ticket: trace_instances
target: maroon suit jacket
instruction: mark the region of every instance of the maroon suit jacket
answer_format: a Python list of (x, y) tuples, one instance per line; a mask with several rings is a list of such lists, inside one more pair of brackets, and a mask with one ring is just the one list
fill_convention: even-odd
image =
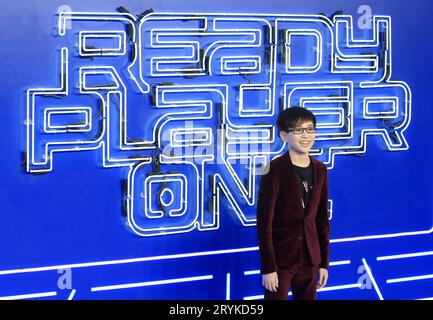
[(268, 172), (261, 176), (259, 196), (257, 206), (257, 227), (260, 256), (260, 270), (262, 274), (267, 274), (281, 269), (290, 270), (299, 265), (304, 244), (306, 244), (313, 265), (328, 269), (329, 265), (329, 237), (330, 231), (328, 215), (328, 189), (327, 168), (323, 163), (310, 156), (313, 172), (313, 186), (306, 213), (303, 208), (296, 178), (288, 150), (285, 154), (272, 160), (265, 169)]

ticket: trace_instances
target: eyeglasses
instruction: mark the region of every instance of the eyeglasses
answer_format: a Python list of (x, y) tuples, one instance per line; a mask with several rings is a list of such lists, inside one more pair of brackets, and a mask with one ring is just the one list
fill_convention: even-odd
[(304, 128), (300, 127), (296, 127), (294, 128), (290, 128), (285, 132), (293, 132), (293, 134), (298, 135), (302, 135), (304, 131), (308, 133), (308, 134), (312, 134), (316, 132), (316, 128), (314, 127), (310, 127)]

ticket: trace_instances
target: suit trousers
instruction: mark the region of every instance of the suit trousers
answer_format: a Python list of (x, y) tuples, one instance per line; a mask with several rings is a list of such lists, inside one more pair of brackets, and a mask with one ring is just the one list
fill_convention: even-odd
[(278, 285), (277, 292), (272, 292), (265, 289), (264, 298), (266, 300), (287, 300), (290, 288), (292, 292), (293, 300), (316, 300), (316, 295), (317, 281), (319, 270), (319, 265), (313, 266), (311, 263), (308, 252), (306, 248), (306, 243), (304, 242), (301, 255), (301, 258), (297, 266), (289, 270), (285, 269), (281, 269), (277, 270), (278, 280)]

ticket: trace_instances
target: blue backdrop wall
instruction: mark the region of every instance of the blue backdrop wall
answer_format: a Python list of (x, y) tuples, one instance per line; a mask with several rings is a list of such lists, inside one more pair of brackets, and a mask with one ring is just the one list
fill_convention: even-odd
[(433, 296), (432, 175), (431, 124), (432, 23), (429, 0), (403, 1), (221, 1), (217, 4), (199, 1), (23, 1), (1, 1), (0, 100), (1, 158), (0, 297), (15, 299), (262, 299), (255, 218), (260, 166), (288, 149), (279, 139), (274, 125), (278, 111), (296, 104), (312, 110), (318, 118), (317, 140), (311, 154), (326, 164), (329, 171), (331, 239), (331, 261), (329, 285), (318, 292), (318, 299), (425, 299)]

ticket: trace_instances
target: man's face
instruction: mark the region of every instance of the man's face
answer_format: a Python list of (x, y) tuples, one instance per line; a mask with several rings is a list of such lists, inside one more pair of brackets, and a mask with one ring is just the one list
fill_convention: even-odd
[[(306, 130), (302, 130), (302, 134), (297, 134), (293, 131), (287, 132), (280, 131), (280, 136), (282, 140), (288, 144), (289, 149), (299, 154), (308, 154), (312, 147), (314, 143), (315, 137), (315, 133), (309, 133), (308, 134)], [(306, 121), (296, 126), (297, 130), (300, 128), (304, 129), (309, 128), (314, 128), (314, 125), (312, 121)], [(294, 129), (293, 127), (289, 129)]]

